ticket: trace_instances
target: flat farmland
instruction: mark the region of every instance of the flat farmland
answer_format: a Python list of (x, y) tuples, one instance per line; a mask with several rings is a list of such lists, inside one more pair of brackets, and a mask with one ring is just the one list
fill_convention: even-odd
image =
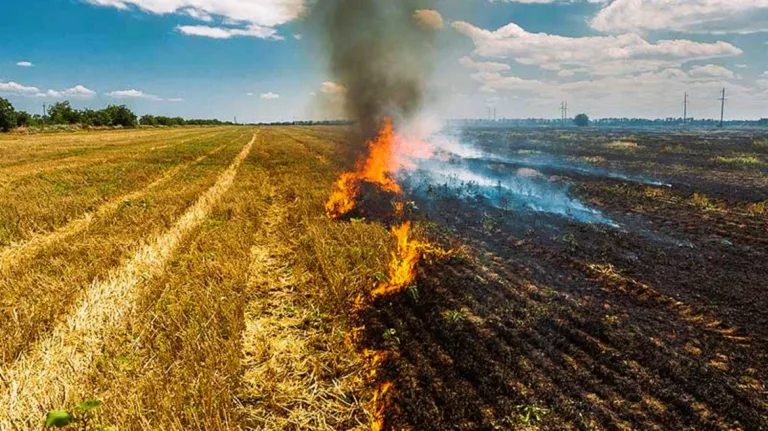
[(434, 156), (399, 174), (414, 237), (442, 253), (423, 253), (410, 286), (383, 296), (368, 295), (384, 282), (401, 245), (392, 239), (392, 221), (363, 216), (336, 221), (328, 217), (326, 203), (340, 173), (354, 168), (359, 151), (343, 127), (224, 127), (159, 129), (0, 137), (0, 372), (0, 430), (40, 429), (47, 412), (98, 399), (92, 423), (127, 430), (334, 430), (363, 429), (461, 430), (668, 429), (758, 430), (768, 428), (768, 313), (768, 269), (768, 148), (764, 135), (720, 132), (683, 133), (585, 130), (463, 129), (433, 143)]
[[(0, 364), (0, 429), (39, 429), (48, 411), (71, 408), (88, 399), (102, 402), (95, 421), (124, 429), (349, 429), (369, 423), (362, 360), (344, 338), (348, 322), (325, 313), (323, 286), (345, 290), (351, 285), (364, 285), (386, 261), (387, 237), (383, 228), (362, 225), (328, 228), (323, 207), (328, 189), (342, 163), (347, 160), (343, 129), (313, 129), (228, 127), (2, 137), (0, 228)], [(382, 242), (362, 252), (335, 252), (353, 242), (374, 239), (378, 236)], [(313, 273), (314, 263), (325, 259), (322, 275)]]

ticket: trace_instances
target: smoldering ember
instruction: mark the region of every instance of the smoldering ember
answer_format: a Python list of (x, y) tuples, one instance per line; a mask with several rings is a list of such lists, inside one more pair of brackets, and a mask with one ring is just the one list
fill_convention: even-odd
[(759, 1), (659, 0), (312, 0), (40, 0), (3, 5), (0, 21), (0, 111), (0, 333), (0, 430), (425, 430), (768, 430), (768, 159), (767, 4)]

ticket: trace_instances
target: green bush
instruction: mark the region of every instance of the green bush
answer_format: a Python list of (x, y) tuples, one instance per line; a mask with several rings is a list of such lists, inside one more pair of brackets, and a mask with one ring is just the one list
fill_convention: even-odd
[(17, 122), (15, 109), (11, 103), (6, 99), (0, 97), (0, 131), (7, 132), (16, 127), (16, 122)]
[(578, 114), (574, 119), (574, 124), (579, 127), (584, 127), (589, 126), (590, 122), (590, 121), (589, 117), (585, 114), (581, 113), (583, 114)]

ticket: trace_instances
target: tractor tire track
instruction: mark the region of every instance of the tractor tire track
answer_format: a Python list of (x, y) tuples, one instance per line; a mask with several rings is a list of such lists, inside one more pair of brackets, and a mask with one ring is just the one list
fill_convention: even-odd
[(88, 213), (51, 232), (37, 234), (27, 241), (12, 245), (0, 251), (0, 275), (6, 275), (11, 267), (15, 266), (25, 258), (33, 256), (38, 252), (59, 241), (75, 235), (84, 231), (90, 226), (95, 219), (108, 217), (118, 210), (123, 203), (127, 201), (138, 200), (150, 191), (168, 181), (184, 170), (201, 162), (224, 149), (229, 144), (224, 144), (190, 162), (178, 165), (168, 170), (153, 182), (141, 189), (113, 199), (101, 205), (94, 211)]
[(76, 402), (82, 378), (90, 367), (94, 358), (98, 356), (103, 345), (103, 337), (127, 315), (135, 304), (135, 292), (138, 285), (163, 273), (165, 266), (185, 237), (202, 223), (222, 196), (232, 185), (241, 164), (249, 154), (257, 138), (256, 133), (230, 165), (219, 177), (216, 183), (200, 197), (168, 231), (140, 249), (132, 258), (116, 269), (102, 282), (96, 281), (84, 292), (82, 300), (66, 320), (56, 327), (49, 336), (40, 341), (25, 355), (18, 359), (6, 369), (0, 370), (0, 416), (0, 430), (37, 428), (48, 409), (65, 407)]

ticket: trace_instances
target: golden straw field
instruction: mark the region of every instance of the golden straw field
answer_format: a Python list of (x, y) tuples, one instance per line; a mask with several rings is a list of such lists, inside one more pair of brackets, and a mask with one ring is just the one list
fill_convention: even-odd
[(368, 223), (336, 224), (325, 216), (324, 205), (332, 182), (350, 160), (344, 129), (223, 127), (101, 132), (0, 137), (0, 329), (0, 429), (40, 429), (48, 411), (71, 408), (88, 399), (102, 402), (91, 422), (122, 430), (251, 429), (347, 429), (369, 426), (371, 390), (366, 383), (364, 360), (348, 337), (352, 323), (345, 309), (361, 287), (375, 285), (374, 275), (386, 268), (391, 242), (384, 227)]

